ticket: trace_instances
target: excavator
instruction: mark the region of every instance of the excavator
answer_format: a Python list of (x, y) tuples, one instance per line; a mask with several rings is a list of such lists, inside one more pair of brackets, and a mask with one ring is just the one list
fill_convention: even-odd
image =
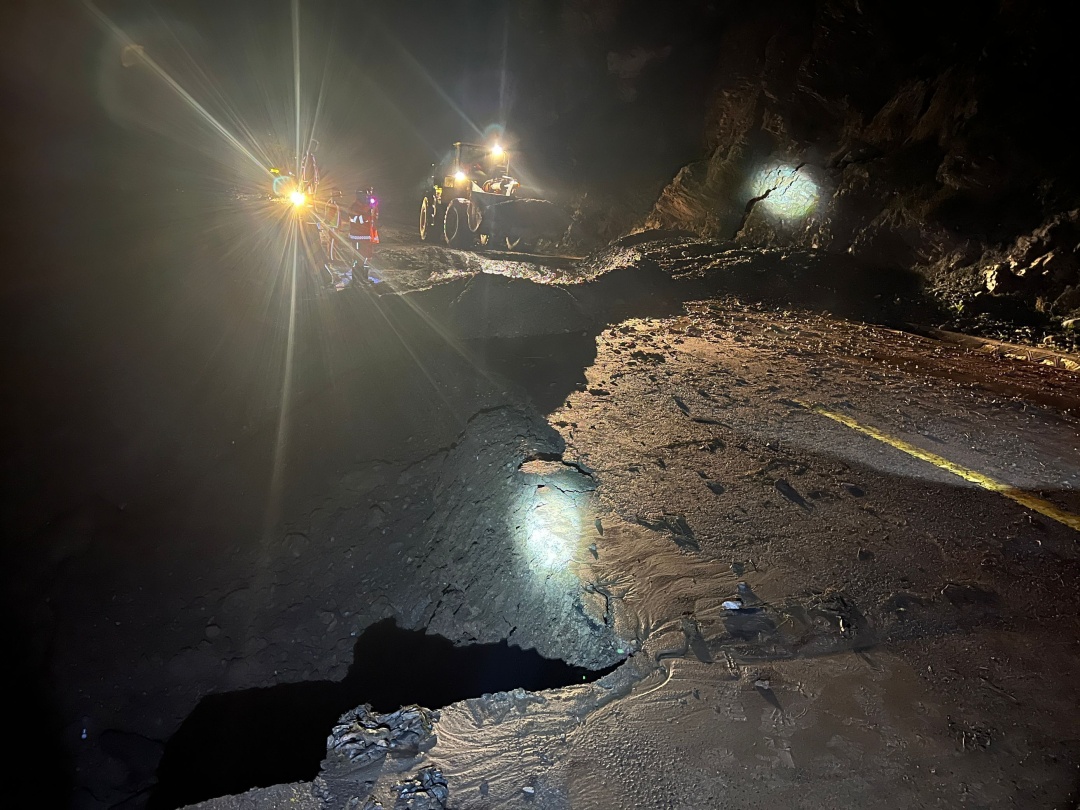
[(432, 174), (426, 186), (419, 212), (419, 235), (423, 241), (443, 244), (455, 248), (465, 249), (477, 247), (531, 252), (539, 239), (557, 239), (569, 225), (569, 216), (552, 202), (526, 196), (520, 182), (510, 173), (510, 155), (499, 143), (483, 144), (456, 142), (444, 162), (432, 166)]

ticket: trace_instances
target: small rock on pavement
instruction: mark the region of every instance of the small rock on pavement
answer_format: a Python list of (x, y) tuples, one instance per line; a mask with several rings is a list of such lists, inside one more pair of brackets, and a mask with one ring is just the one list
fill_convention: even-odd
[(809, 511), (811, 507), (806, 501), (795, 489), (791, 484), (784, 479), (778, 479), (773, 482), (776, 490), (787, 499), (804, 510)]
[(205, 629), (205, 635), (207, 639), (213, 640), (220, 636), (221, 630), (219, 626), (215, 624), (208, 624)]

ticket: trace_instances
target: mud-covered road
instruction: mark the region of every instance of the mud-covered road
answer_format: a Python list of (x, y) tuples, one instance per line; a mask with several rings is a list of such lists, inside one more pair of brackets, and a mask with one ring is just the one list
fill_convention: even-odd
[[(417, 694), (480, 660), (441, 658), (399, 640), (365, 654), (364, 632), (386, 618), (466, 646), (507, 642), (577, 667), (559, 689), (527, 693), (506, 682), (495, 695), (460, 694), (399, 750), (393, 721), (357, 760), (339, 747), (310, 772), (260, 783), (292, 783), (213, 803), (217, 807), (455, 807), (1064, 807), (1077, 800), (1080, 561), (1080, 386), (1070, 370), (987, 354), (880, 325), (917, 321), (922, 304), (901, 279), (877, 280), (881, 291), (851, 289), (844, 268), (822, 267), (809, 255), (766, 255), (677, 239), (620, 246), (580, 262), (451, 252), (401, 241), (385, 243), (378, 262), (386, 280), (375, 287), (330, 294), (302, 279), (294, 323), (271, 323), (269, 333), (289, 342), (287, 392), (237, 430), (184, 450), (196, 459), (141, 501), (47, 535), (18, 561), (18, 599), (38, 632), (81, 807), (168, 807), (219, 795), (196, 781), (193, 754), (168, 743), (208, 694), (225, 703), (201, 743), (223, 736), (239, 762), (287, 760), (291, 743), (270, 738), (255, 719), (306, 713), (336, 681), (417, 683)], [(333, 717), (373, 698), (336, 692)], [(267, 700), (248, 716), (236, 694)], [(157, 787), (172, 771), (186, 787)], [(332, 721), (314, 739), (320, 752)], [(616, 667), (597, 681), (586, 672)]]

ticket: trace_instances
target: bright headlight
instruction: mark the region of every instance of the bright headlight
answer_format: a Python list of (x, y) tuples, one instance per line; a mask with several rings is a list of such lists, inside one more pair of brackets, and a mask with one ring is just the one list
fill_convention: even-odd
[(461, 182), (465, 181), (467, 176), (464, 172), (459, 170), (454, 174), (454, 178), (457, 182)]
[(495, 158), (499, 158), (503, 156), (504, 152), (503, 148), (497, 143), (492, 146), (491, 152), (491, 156)]
[(300, 191), (292, 191), (289, 195), (289, 199), (292, 204), (297, 207), (305, 205), (307, 201), (307, 195)]

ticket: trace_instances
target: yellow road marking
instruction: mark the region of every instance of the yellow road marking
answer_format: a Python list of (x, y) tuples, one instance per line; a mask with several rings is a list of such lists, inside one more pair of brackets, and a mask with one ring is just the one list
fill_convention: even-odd
[(827, 409), (822, 406), (799, 402), (802, 407), (824, 416), (921, 460), (928, 462), (946, 471), (983, 488), (1000, 494), (1023, 506), (1080, 532), (1080, 516), (1064, 511), (1053, 504), (1032, 494), (1003, 483), (897, 438), (888, 435), (874, 428), (863, 425), (847, 416)]

